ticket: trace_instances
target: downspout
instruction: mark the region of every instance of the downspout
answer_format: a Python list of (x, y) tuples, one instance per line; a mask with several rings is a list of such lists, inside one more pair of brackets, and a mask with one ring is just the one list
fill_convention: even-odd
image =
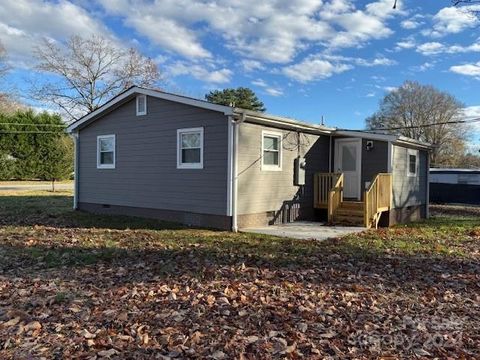
[(429, 219), (430, 215), (429, 207), (430, 203), (430, 150), (426, 152), (426, 173), (427, 171), (426, 178), (426, 214), (425, 212), (426, 219)]
[(78, 209), (78, 203), (79, 185), (78, 187), (79, 181), (79, 135), (78, 131), (77, 131), (72, 134), (74, 139), (74, 194), (73, 209), (76, 210)]
[(332, 171), (332, 135), (330, 135), (329, 138), (329, 173), (333, 172)]
[(246, 114), (242, 112), (238, 121), (232, 118), (233, 132), (232, 157), (232, 183), (231, 187), (232, 191), (232, 198), (231, 202), (232, 214), (232, 232), (238, 232), (238, 223), (237, 219), (238, 215), (237, 207), (238, 203), (238, 156), (238, 139), (239, 127), (241, 123), (245, 121), (246, 117)]

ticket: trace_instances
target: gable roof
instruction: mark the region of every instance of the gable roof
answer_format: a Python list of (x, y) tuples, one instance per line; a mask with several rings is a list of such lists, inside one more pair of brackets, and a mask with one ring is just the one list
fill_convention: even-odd
[(431, 145), (426, 143), (398, 135), (378, 133), (360, 130), (354, 130), (342, 129), (309, 123), (304, 122), (289, 118), (272, 115), (234, 107), (215, 104), (207, 101), (170, 93), (158, 90), (149, 89), (136, 86), (133, 86), (113, 98), (94, 111), (84, 116), (67, 127), (67, 132), (73, 132), (97, 119), (107, 112), (111, 111), (126, 102), (134, 98), (137, 94), (141, 94), (165, 100), (179, 103), (222, 113), (228, 116), (244, 119), (251, 122), (283, 128), (307, 131), (312, 133), (355, 137), (386, 141), (401, 145), (409, 145), (425, 149), (430, 149)]
[(138, 94), (141, 94), (165, 100), (171, 101), (188, 105), (209, 110), (220, 112), (226, 115), (234, 115), (234, 108), (232, 107), (215, 104), (206, 101), (156, 90), (148, 89), (136, 86), (133, 86), (113, 98), (94, 111), (84, 116), (73, 123), (67, 128), (67, 132), (73, 132), (83, 125), (85, 125), (93, 121), (105, 113), (119, 106), (132, 98)]

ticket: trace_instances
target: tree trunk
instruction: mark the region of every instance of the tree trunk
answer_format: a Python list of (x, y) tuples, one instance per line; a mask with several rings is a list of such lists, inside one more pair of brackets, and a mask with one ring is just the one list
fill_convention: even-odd
[(52, 192), (55, 192), (55, 180), (53, 177), (52, 182)]

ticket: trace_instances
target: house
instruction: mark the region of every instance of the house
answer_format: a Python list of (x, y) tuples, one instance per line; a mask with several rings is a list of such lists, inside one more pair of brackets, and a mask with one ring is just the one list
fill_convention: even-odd
[(476, 205), (480, 204), (480, 169), (458, 169), (436, 168), (431, 168), (430, 171), (429, 181), (430, 189), (430, 197), (433, 203), (453, 203), (472, 204)]
[(429, 145), (399, 136), (338, 129), (245, 110), (154, 90), (132, 87), (68, 127), (75, 139), (75, 209), (108, 214), (123, 214), (156, 218), (195, 226), (234, 230), (241, 228), (300, 220), (327, 220), (333, 223), (349, 222), (367, 226), (388, 225), (428, 217), (428, 193)]

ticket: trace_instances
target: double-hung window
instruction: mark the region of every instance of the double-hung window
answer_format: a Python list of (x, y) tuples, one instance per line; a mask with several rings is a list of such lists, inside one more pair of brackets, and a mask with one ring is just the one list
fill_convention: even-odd
[(97, 169), (115, 169), (115, 135), (102, 135), (97, 137)]
[(417, 176), (418, 168), (418, 150), (408, 149), (407, 154), (407, 176), (411, 177), (415, 177)]
[(203, 157), (204, 129), (203, 128), (197, 128), (177, 129), (177, 169), (203, 169)]
[(282, 133), (268, 132), (264, 131), (262, 134), (262, 170), (269, 170), (278, 171), (282, 169)]

